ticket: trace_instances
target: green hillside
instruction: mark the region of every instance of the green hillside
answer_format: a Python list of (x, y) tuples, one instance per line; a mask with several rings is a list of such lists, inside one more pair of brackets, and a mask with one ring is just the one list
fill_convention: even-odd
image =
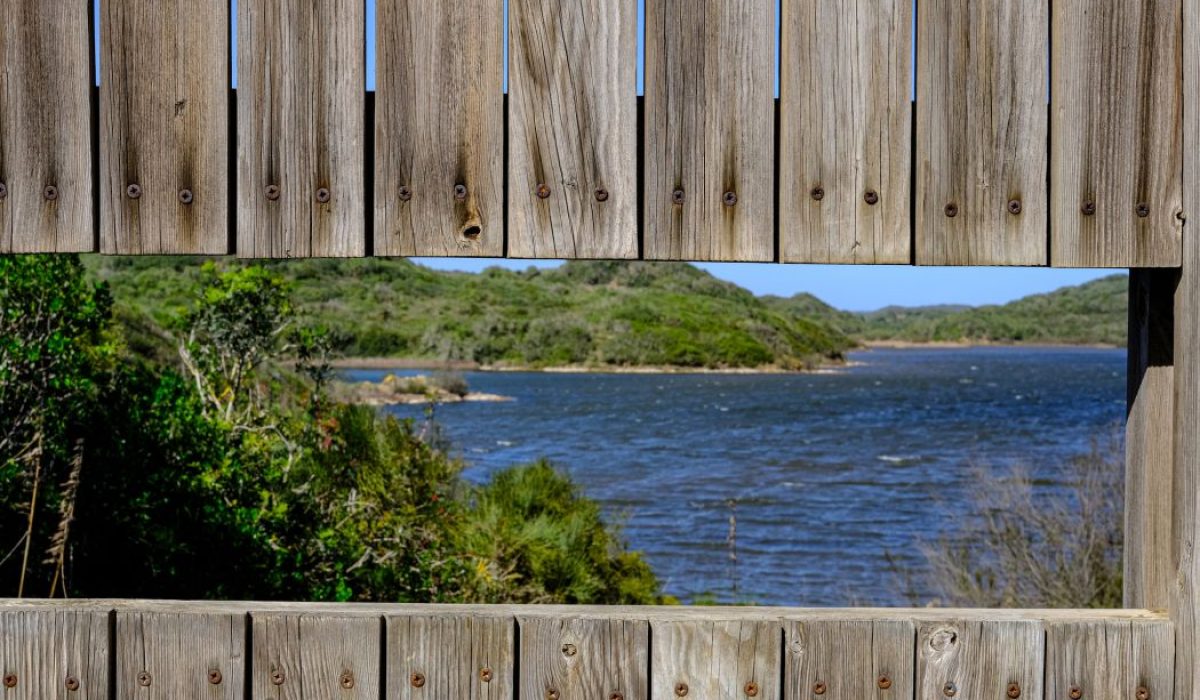
[[(689, 265), (636, 262), (570, 262), (551, 270), (530, 269), (516, 272), (494, 267), (478, 274), (435, 271), (401, 259), (364, 259), (356, 260), (299, 260), (264, 263), (292, 282), (300, 316), (330, 328), (342, 353), (351, 357), (396, 358), (470, 362), (485, 366), (537, 367), (583, 365), (595, 367), (776, 368), (799, 369), (840, 361), (855, 342), (829, 325), (777, 310), (747, 291)], [(200, 265), (195, 258), (86, 258), (91, 271), (109, 282), (128, 326), (145, 317), (166, 325), (191, 299)]]

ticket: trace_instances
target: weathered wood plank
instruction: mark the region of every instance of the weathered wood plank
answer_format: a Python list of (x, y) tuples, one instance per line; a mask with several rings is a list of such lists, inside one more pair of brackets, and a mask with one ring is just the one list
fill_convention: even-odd
[(782, 5), (779, 219), (780, 251), (782, 262), (847, 263), (909, 263), (911, 255), (910, 176), (912, 103), (910, 97), (913, 4), (911, 0), (831, 1), (785, 0)]
[(1174, 632), (1169, 622), (1099, 622), (1070, 625), (1052, 624), (1047, 628), (1046, 673), (1046, 698), (1077, 697), (1098, 700), (1133, 698), (1172, 698), (1174, 689), (1172, 664), (1175, 654)]
[(387, 684), (389, 696), (404, 700), (512, 700), (515, 681), (514, 620), (507, 616), (433, 615), (387, 617)]
[(648, 661), (649, 653), (648, 624), (645, 620), (623, 619), (543, 618), (519, 618), (521, 659), (520, 698), (553, 698), (557, 700), (590, 700), (594, 699), (649, 700)]
[(924, 0), (918, 4), (916, 191), (916, 263), (926, 265), (1044, 265), (1047, 261), (1047, 113), (1046, 102), (1049, 0), (997, 0), (993, 2), (963, 2), (959, 0)]
[(795, 621), (785, 622), (785, 667), (783, 697), (787, 700), (805, 700), (820, 695), (826, 700), (858, 700), (868, 698), (883, 700), (897, 700), (913, 697), (915, 642), (914, 625), (908, 622), (814, 620), (805, 622)]
[[(919, 628), (916, 690), (918, 698), (998, 698), (1011, 697), (1013, 691), (1023, 698), (1043, 698), (1043, 677), (1045, 654), (1045, 634), (1043, 626), (1036, 622), (1005, 622), (983, 623), (958, 620), (941, 623), (924, 623)], [(1066, 698), (1065, 694), (1046, 694), (1048, 698)]]
[(451, 4), (434, 0), (379, 0), (377, 7), (377, 57), (375, 195), (375, 255), (502, 256), (504, 249), (503, 178), (504, 102), (502, 88), (503, 4), (492, 0), (460, 0)]
[(1182, 166), (1181, 17), (1178, 0), (1148, 0), (1137, 3), (1092, 2), (1088, 0), (1058, 0), (1053, 15), (1051, 175), (1052, 191), (1052, 263), (1057, 266), (1116, 267), (1178, 266), (1181, 259)]
[(123, 700), (172, 700), (176, 698), (206, 698), (210, 700), (239, 700), (245, 696), (244, 685), (246, 616), (242, 614), (167, 613), (122, 613), (116, 614), (116, 698)]
[(238, 256), (271, 258), (360, 256), (365, 254), (365, 222), (364, 131), (365, 127), (364, 4), (362, 0), (334, 0), (315, 3), (296, 0), (241, 0), (238, 4)]
[(565, 3), (554, 0), (513, 0), (509, 7), (510, 34), (509, 195), (508, 256), (522, 258), (636, 258), (638, 254), (637, 203), (637, 8), (635, 2), (591, 2)]
[(702, 700), (779, 700), (780, 694), (782, 628), (779, 622), (767, 622), (706, 620), (702, 621), (651, 621), (651, 698), (684, 698)]
[(45, 700), (49, 698), (70, 698), (74, 700), (107, 700), (109, 696), (109, 613), (95, 610), (57, 610), (34, 611), (0, 611), (0, 674), (3, 678), (3, 686), (0, 691), (5, 700)]
[(380, 697), (381, 623), (379, 617), (294, 614), (254, 613), (252, 617), (252, 638), (253, 660), (252, 684), (253, 697), (261, 699), (297, 700), (376, 700)]
[(89, 45), (89, 4), (85, 2), (47, 2), (43, 0), (6, 0), (4, 16), (0, 24), (0, 247), (0, 253), (71, 252), (94, 250), (90, 88), (91, 84)]
[(1141, 268), (1130, 270), (1128, 348), (1125, 495), (1125, 533), (1123, 590), (1125, 606), (1164, 609), (1169, 608), (1174, 576), (1172, 549), (1172, 513), (1169, 500), (1163, 497), (1172, 492), (1175, 410), (1174, 371), (1174, 300), (1179, 278), (1179, 270)]
[(646, 0), (644, 180), (644, 255), (647, 259), (768, 261), (774, 259), (774, 60), (775, 30), (774, 3), (763, 0)]

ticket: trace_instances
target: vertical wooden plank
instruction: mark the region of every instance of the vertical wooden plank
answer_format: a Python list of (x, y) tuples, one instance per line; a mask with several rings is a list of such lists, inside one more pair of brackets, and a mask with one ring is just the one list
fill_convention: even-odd
[(782, 628), (778, 622), (741, 620), (735, 621), (702, 620), (674, 621), (651, 621), (651, 698), (684, 698), (702, 700), (778, 700), (780, 694)]
[(387, 618), (387, 684), (389, 696), (404, 700), (512, 700), (515, 681), (514, 650), (514, 620), (509, 617), (489, 617), (462, 615), (438, 615), (434, 616), (400, 616)]
[(509, 226), (508, 255), (516, 258), (636, 258), (638, 254), (637, 205), (637, 106), (636, 101), (637, 3), (625, 1), (564, 3), (557, 0), (512, 0), (510, 5)]
[(205, 698), (209, 700), (239, 700), (244, 697), (245, 633), (246, 617), (242, 614), (169, 613), (118, 612), (116, 616), (116, 687), (118, 700), (172, 700), (176, 698)]
[(648, 663), (648, 624), (645, 620), (523, 617), (519, 619), (521, 658), (520, 697), (537, 699), (553, 697), (559, 700), (587, 700), (620, 698), (624, 700), (649, 700)]
[(997, 0), (993, 2), (963, 2), (959, 0), (922, 0), (918, 5), (917, 104), (916, 263), (928, 265), (1044, 265), (1047, 261), (1047, 111), (1046, 102), (1049, 0)]
[(74, 700), (107, 700), (109, 691), (109, 616), (107, 612), (80, 610), (74, 611), (45, 609), (37, 611), (0, 611), (0, 675), (5, 680), (0, 692), (5, 700), (45, 700), (49, 698), (70, 698)]
[(1175, 574), (1172, 556), (1172, 510), (1167, 495), (1171, 493), (1173, 480), (1175, 394), (1174, 301), (1179, 279), (1179, 270), (1138, 268), (1130, 271), (1128, 348), (1125, 495), (1125, 546), (1123, 588), (1125, 606), (1130, 608), (1165, 609), (1169, 608)]
[[(927, 623), (920, 626), (918, 638), (917, 681), (917, 697), (998, 698), (1011, 697), (1010, 691), (1019, 692), (1021, 698), (1043, 698), (1043, 677), (1045, 657), (1045, 633), (1041, 623), (1030, 621), (951, 621), (944, 623)], [(1050, 693), (1045, 697), (1056, 698), (1067, 696)]]
[(1171, 623), (1164, 621), (1126, 621), (1054, 623), (1047, 628), (1046, 688), (1047, 697), (1080, 697), (1098, 700), (1132, 698), (1170, 698), (1174, 696), (1173, 668), (1175, 655), (1174, 632)]
[(774, 259), (774, 89), (775, 3), (765, 0), (646, 0), (645, 117), (644, 152), (644, 255), (647, 259), (768, 261)]
[(908, 263), (910, 259), (910, 176), (912, 103), (910, 97), (913, 0), (834, 0), (827, 2), (784, 0), (782, 5), (779, 220), (782, 262), (857, 263)]
[(101, 251), (108, 254), (222, 254), (228, 252), (229, 201), (229, 3), (206, 0), (104, 0), (101, 5), (101, 85), (100, 89)]
[(317, 3), (294, 0), (241, 0), (238, 4), (238, 222), (237, 251), (239, 256), (272, 258), (360, 256), (365, 254), (365, 183), (363, 157), (365, 120), (364, 7), (363, 0), (329, 0)]
[(502, 85), (503, 3), (493, 0), (459, 0), (450, 4), (436, 0), (379, 0), (377, 7), (377, 86), (375, 186), (375, 254), (382, 256), (411, 255), (440, 256), (501, 256), (504, 250), (503, 179), (504, 110)]
[(252, 615), (253, 674), (251, 684), (254, 698), (284, 700), (377, 700), (380, 696), (380, 657), (381, 621), (375, 616), (354, 616), (264, 613)]
[(820, 695), (826, 700), (862, 700), (868, 698), (880, 700), (901, 700), (913, 697), (915, 634), (913, 624), (905, 621), (860, 621), (832, 619), (785, 623), (785, 669), (784, 700), (804, 700)]
[(42, 0), (6, 0), (4, 16), (0, 24), (0, 137), (0, 253), (63, 252), (92, 251), (94, 247), (92, 161), (90, 104), (89, 7), (87, 2), (46, 2)]
[(1181, 17), (1179, 0), (1148, 0), (1136, 3), (1094, 2), (1090, 0), (1058, 0), (1053, 12), (1052, 103), (1052, 261), (1055, 266), (1116, 267), (1178, 266), (1181, 259), (1182, 166)]

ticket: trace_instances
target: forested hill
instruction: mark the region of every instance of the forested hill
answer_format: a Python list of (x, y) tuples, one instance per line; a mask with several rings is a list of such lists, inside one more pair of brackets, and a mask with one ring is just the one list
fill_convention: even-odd
[(823, 323), (863, 342), (896, 341), (918, 343), (940, 342), (1108, 345), (1123, 346), (1126, 341), (1128, 276), (1116, 274), (1081, 285), (1063, 288), (1049, 293), (1030, 296), (1006, 304), (975, 307), (964, 306), (890, 307), (867, 313), (840, 312), (807, 293), (787, 298), (763, 297), (767, 304), (783, 313), (796, 314)]
[[(998, 306), (891, 307), (868, 313), (843, 312), (806, 293), (787, 298), (759, 296), (690, 265), (674, 263), (572, 261), (553, 269), (514, 271), (494, 267), (479, 274), (436, 271), (401, 259), (275, 261), (264, 264), (288, 278), (302, 317), (332, 330), (339, 350), (348, 357), (456, 361), (494, 367), (589, 366), (593, 367), (802, 368), (837, 362), (860, 341), (1124, 344), (1127, 277), (1119, 275)], [(191, 300), (201, 265), (194, 258), (87, 258), (93, 273), (109, 281), (126, 324), (168, 324)], [(226, 259), (221, 265), (246, 264)]]

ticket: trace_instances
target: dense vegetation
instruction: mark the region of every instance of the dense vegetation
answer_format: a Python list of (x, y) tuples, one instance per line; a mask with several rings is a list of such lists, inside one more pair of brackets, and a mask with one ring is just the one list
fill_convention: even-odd
[(462, 465), (447, 453), (433, 422), (400, 421), (361, 406), (340, 405), (327, 398), (329, 336), (299, 317), (291, 283), (264, 267), (188, 264), (186, 276), (156, 264), (112, 286), (90, 280), (75, 256), (0, 256), (0, 595), (475, 602), (647, 603), (658, 600), (658, 582), (640, 555), (626, 550), (618, 534), (566, 476), (544, 462), (504, 471), (478, 488), (460, 479)]

